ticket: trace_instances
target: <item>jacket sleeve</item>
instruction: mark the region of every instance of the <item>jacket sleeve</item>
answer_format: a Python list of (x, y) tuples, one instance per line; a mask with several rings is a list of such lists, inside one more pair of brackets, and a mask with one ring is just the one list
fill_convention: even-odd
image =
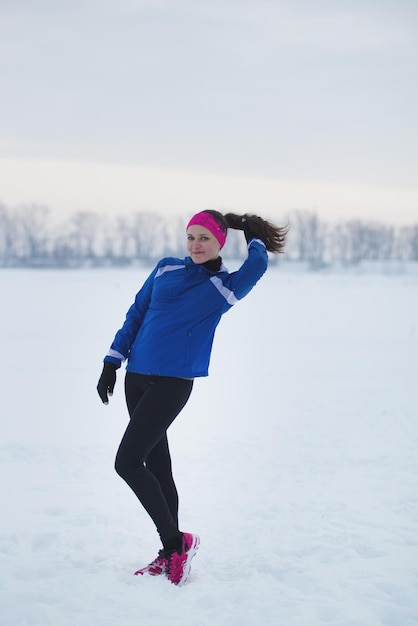
[(248, 256), (242, 266), (237, 271), (230, 274), (228, 285), (237, 300), (244, 298), (251, 290), (266, 271), (268, 266), (268, 257), (265, 244), (259, 239), (252, 239), (248, 244)]
[(135, 339), (149, 306), (151, 298), (155, 275), (158, 268), (158, 265), (147, 279), (138, 293), (136, 294), (134, 302), (128, 310), (123, 326), (118, 330), (107, 354), (104, 359), (105, 362), (109, 361), (120, 367), (122, 362), (128, 358), (132, 344)]

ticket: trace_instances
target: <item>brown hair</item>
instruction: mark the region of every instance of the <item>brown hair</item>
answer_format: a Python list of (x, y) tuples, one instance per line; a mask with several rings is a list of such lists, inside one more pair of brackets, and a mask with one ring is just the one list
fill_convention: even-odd
[(218, 211), (214, 210), (204, 210), (210, 214), (221, 224), (228, 228), (239, 230), (243, 230), (247, 236), (252, 236), (263, 241), (268, 251), (276, 254), (284, 252), (285, 242), (286, 236), (289, 230), (289, 226), (279, 227), (264, 219), (256, 215), (248, 214), (239, 215), (232, 213), (228, 213), (224, 215)]

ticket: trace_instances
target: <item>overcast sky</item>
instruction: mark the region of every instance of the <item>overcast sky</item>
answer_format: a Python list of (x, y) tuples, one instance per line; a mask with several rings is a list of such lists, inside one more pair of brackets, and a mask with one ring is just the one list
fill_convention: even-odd
[(271, 216), (297, 208), (317, 211), (325, 217), (363, 217), (394, 222), (418, 222), (418, 2), (414, 0), (288, 0), (59, 0), (0, 0), (0, 200), (8, 206), (34, 201), (58, 211), (100, 210), (118, 213), (134, 210), (189, 211), (211, 208), (260, 212)]

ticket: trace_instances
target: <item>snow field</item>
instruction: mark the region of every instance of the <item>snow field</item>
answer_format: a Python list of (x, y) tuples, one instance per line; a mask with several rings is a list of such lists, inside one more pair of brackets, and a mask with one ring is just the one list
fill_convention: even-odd
[(123, 375), (120, 371), (114, 397), (108, 407), (102, 406), (95, 390), (103, 355), (146, 274), (145, 270), (2, 271), (1, 329), (5, 358), (3, 362), (0, 473), (3, 501), (0, 525), (0, 624), (6, 626), (177, 625), (380, 626), (416, 626), (418, 622), (417, 390), (418, 280), (415, 275), (299, 274), (272, 268), (248, 297), (225, 316), (216, 335), (209, 379), (196, 380), (192, 398), (169, 432), (183, 528), (201, 535), (201, 547), (193, 562), (191, 582), (179, 590), (162, 578), (134, 577), (132, 572), (154, 558), (159, 547), (156, 532), (131, 492), (113, 471), (113, 457), (127, 420), (123, 396)]

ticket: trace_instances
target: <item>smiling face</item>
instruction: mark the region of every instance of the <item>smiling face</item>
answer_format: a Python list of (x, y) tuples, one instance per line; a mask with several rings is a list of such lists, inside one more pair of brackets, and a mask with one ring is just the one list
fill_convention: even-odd
[(187, 230), (187, 249), (194, 263), (201, 264), (218, 257), (220, 250), (220, 244), (216, 238), (207, 228), (196, 224), (191, 226)]

